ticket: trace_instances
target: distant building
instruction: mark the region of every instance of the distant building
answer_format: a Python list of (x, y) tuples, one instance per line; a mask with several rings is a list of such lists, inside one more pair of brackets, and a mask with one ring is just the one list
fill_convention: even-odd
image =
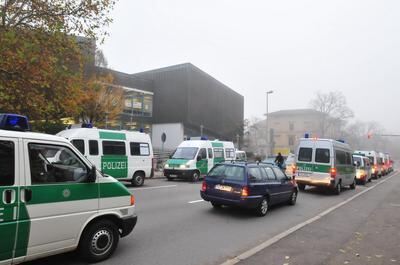
[[(267, 143), (266, 126), (266, 120), (262, 120), (251, 126), (247, 136), (249, 144), (247, 150), (260, 155), (275, 155), (280, 151), (282, 154), (295, 153), (300, 138), (303, 138), (307, 134), (311, 137), (322, 137), (321, 122), (326, 115), (318, 111), (311, 109), (296, 109), (292, 110), (284, 110), (268, 113), (268, 121), (269, 139)], [(325, 136), (334, 138), (338, 134), (336, 126), (331, 126)]]
[[(98, 67), (98, 71), (110, 73), (114, 76), (114, 83), (125, 90), (126, 98), (123, 112), (118, 120), (110, 121), (109, 126), (117, 129), (140, 130), (151, 132), (153, 124), (182, 124), (184, 137), (190, 137), (203, 135), (213, 139), (229, 140), (234, 141), (243, 136), (244, 97), (190, 63), (177, 65), (134, 74), (129, 74)], [(158, 125), (157, 130), (161, 130)]]

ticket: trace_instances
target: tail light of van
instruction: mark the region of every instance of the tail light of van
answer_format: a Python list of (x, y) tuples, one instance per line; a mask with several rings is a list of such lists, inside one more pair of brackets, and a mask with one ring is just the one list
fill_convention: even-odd
[(245, 186), (244, 188), (243, 186), (241, 193), (241, 197), (248, 197), (249, 195), (249, 190), (247, 186)]
[(374, 175), (377, 171), (377, 165), (374, 165), (372, 168), (372, 172)]
[(292, 175), (294, 176), (296, 173), (297, 169), (296, 165), (292, 165), (291, 170), (292, 168)]
[(134, 195), (131, 194), (130, 199), (130, 204), (131, 206), (135, 205), (135, 199)]
[(207, 185), (205, 181), (202, 182), (201, 191), (204, 192), (207, 190)]
[(333, 168), (330, 169), (330, 172), (331, 178), (336, 178), (337, 174), (337, 169), (333, 167)]

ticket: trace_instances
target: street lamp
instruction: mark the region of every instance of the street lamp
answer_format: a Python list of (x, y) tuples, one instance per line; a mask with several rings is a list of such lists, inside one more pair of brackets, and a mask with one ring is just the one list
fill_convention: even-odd
[(268, 149), (270, 145), (269, 137), (268, 122), (268, 95), (273, 93), (273, 90), (271, 90), (266, 92), (266, 154), (268, 158)]

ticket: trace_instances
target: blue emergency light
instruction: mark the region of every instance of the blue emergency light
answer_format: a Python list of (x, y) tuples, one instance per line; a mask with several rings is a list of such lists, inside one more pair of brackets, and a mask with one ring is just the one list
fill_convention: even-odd
[(304, 138), (308, 139), (309, 137), (309, 133), (305, 133)]
[(0, 114), (0, 129), (16, 131), (29, 131), (30, 129), (27, 117), (25, 116), (20, 115), (16, 114)]

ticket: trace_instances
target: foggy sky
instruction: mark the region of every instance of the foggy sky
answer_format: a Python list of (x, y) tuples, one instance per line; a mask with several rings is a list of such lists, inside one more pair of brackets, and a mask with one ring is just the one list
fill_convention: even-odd
[(123, 72), (133, 73), (186, 62), (190, 62), (203, 70), (244, 96), (245, 100), (245, 118), (262, 117), (266, 111), (265, 93), (268, 89), (276, 91), (270, 97), (270, 111), (309, 107), (309, 101), (317, 91), (325, 92), (335, 90), (342, 91), (359, 121), (379, 121), (389, 133), (400, 133), (400, 120), (399, 116), (400, 100), (400, 1), (372, 0), (277, 0), (273, 1), (233, 0), (119, 0), (113, 13), (114, 22), (109, 29), (110, 35), (102, 46), (110, 67)]

